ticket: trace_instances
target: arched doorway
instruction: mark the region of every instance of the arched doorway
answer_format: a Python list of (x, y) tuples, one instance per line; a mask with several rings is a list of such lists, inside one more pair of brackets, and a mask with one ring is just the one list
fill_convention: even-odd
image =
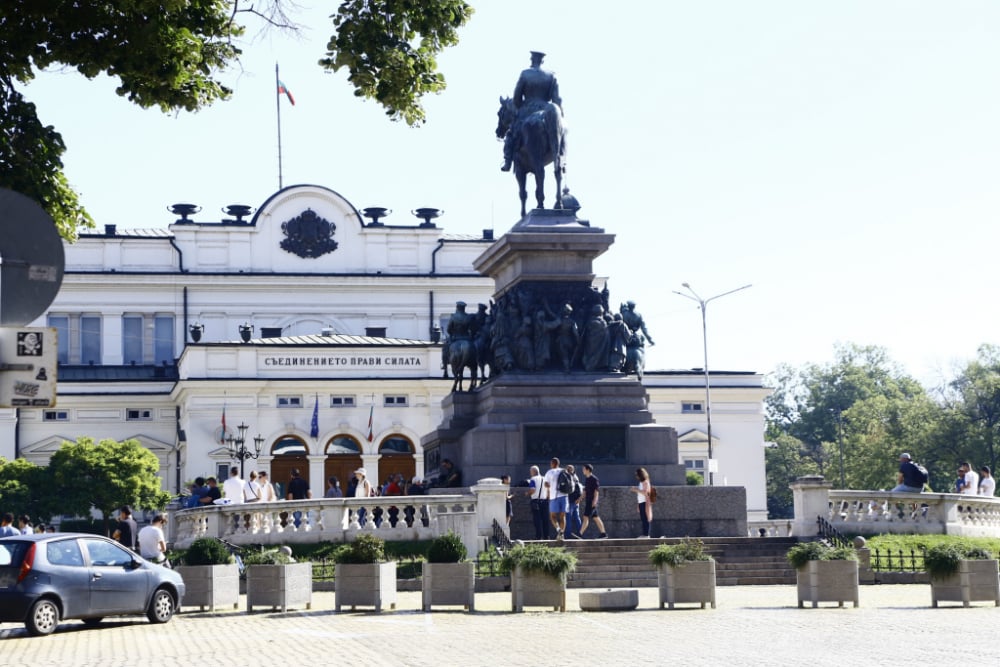
[(291, 478), (291, 472), (293, 468), (298, 468), (301, 477), (307, 481), (314, 497), (320, 497), (325, 489), (325, 485), (316, 489), (309, 478), (308, 449), (304, 441), (294, 436), (283, 436), (272, 446), (271, 451), (272, 456), (270, 478), (278, 498), (283, 499), (287, 496), (288, 483)]
[[(347, 435), (337, 435), (330, 440), (325, 449), (326, 458), (324, 464), (324, 479), (322, 483), (322, 491), (320, 495), (325, 494), (329, 477), (336, 476), (340, 483), (341, 489), (345, 497), (349, 496), (348, 490), (354, 471), (362, 466), (361, 445), (355, 438)], [(316, 490), (313, 495), (317, 495)]]
[(378, 482), (380, 486), (384, 484), (390, 474), (402, 473), (405, 481), (412, 480), (416, 469), (414, 455), (415, 450), (411, 441), (404, 436), (396, 434), (386, 438), (379, 444), (379, 474), (381, 478)]

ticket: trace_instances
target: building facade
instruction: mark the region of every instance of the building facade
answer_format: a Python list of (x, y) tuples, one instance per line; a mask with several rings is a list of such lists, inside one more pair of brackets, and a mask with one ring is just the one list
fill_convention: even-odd
[[(385, 225), (376, 214), (364, 216), (340, 194), (319, 186), (293, 186), (275, 193), (250, 217), (248, 208), (230, 207), (230, 220), (203, 222), (190, 220), (191, 207), (176, 206), (180, 218), (163, 229), (121, 229), (111, 226), (66, 245), (66, 268), (62, 288), (47, 313), (31, 325), (56, 327), (59, 337), (58, 400), (53, 408), (0, 410), (0, 456), (45, 464), (64, 441), (87, 435), (99, 440), (136, 438), (159, 458), (164, 487), (179, 494), (195, 476), (222, 475), (233, 464), (226, 438), (243, 438), (245, 448), (260, 456), (245, 461), (246, 470), (269, 470), (272, 481), (284, 485), (295, 467), (309, 480), (314, 496), (322, 495), (331, 474), (345, 485), (353, 470), (362, 466), (381, 483), (390, 472), (427, 479), (438, 472), (426, 468), (419, 439), (440, 424), (442, 400), (452, 388), (441, 368), (440, 331), (458, 301), (489, 304), (494, 285), (473, 270), (474, 260), (493, 243), (491, 231), (479, 236), (448, 235), (428, 217), (417, 225)], [(746, 486), (750, 519), (766, 518), (762, 399), (768, 394), (758, 373), (712, 372), (713, 453), (718, 465), (714, 483)], [(709, 468), (704, 409), (704, 378), (700, 371), (649, 371), (643, 380), (656, 421), (678, 430), (681, 457), (690, 470), (704, 474)], [(498, 471), (520, 479), (525, 471)]]

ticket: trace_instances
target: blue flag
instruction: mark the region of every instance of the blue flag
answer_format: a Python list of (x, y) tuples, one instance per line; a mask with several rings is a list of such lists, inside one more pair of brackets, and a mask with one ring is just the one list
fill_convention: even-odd
[(310, 436), (313, 438), (318, 438), (319, 433), (318, 410), (318, 394), (317, 394), (311, 423), (311, 427)]

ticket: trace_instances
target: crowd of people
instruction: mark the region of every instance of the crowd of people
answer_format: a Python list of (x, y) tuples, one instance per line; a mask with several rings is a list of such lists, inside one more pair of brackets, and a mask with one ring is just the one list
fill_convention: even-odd
[[(954, 485), (947, 491), (959, 494), (995, 497), (996, 484), (989, 465), (981, 465), (977, 470), (969, 461), (964, 461), (959, 465)], [(897, 486), (892, 489), (893, 492), (902, 492), (919, 493), (928, 488), (929, 475), (925, 467), (913, 460), (909, 453), (901, 453), (899, 459), (899, 467), (897, 475)]]

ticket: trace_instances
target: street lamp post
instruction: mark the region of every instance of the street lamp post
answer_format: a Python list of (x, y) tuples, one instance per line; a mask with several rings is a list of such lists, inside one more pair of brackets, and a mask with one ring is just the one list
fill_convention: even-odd
[(702, 321), (704, 362), (703, 366), (706, 398), (705, 405), (706, 425), (708, 444), (709, 485), (714, 487), (714, 473), (711, 469), (713, 458), (712, 429), (711, 420), (711, 397), (707, 345), (707, 334), (706, 307), (709, 302), (730, 294), (749, 288), (750, 284), (704, 299), (699, 296), (686, 281), (681, 285), (691, 293), (689, 294), (674, 290), (673, 293), (697, 302), (701, 311)]
[(240, 463), (240, 478), (244, 479), (244, 469), (245, 461), (249, 459), (258, 459), (261, 453), (262, 447), (265, 439), (260, 435), (255, 436), (253, 440), (254, 444), (252, 452), (247, 446), (246, 439), (246, 432), (250, 427), (242, 422), (237, 428), (239, 434), (235, 436), (231, 434), (226, 437), (227, 448), (231, 458), (239, 459)]

